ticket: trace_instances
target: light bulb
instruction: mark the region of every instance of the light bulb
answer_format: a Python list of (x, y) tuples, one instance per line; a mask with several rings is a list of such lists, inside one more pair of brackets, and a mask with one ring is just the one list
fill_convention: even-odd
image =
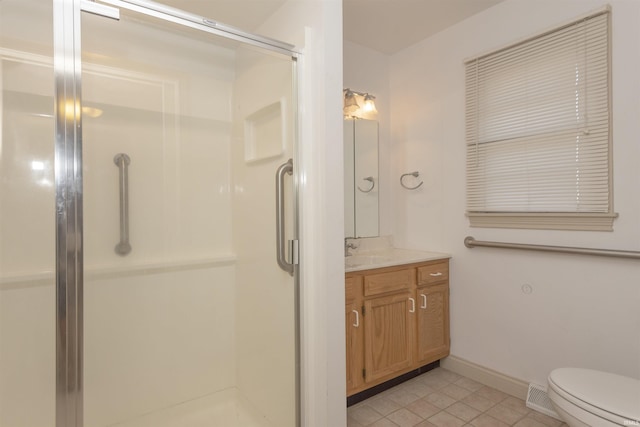
[(364, 98), (364, 104), (363, 108), (365, 112), (377, 112), (377, 110), (374, 101), (375, 97), (373, 95), (367, 94), (366, 94)]
[(343, 113), (346, 115), (352, 115), (359, 110), (360, 107), (353, 92), (347, 89), (345, 92), (344, 98)]

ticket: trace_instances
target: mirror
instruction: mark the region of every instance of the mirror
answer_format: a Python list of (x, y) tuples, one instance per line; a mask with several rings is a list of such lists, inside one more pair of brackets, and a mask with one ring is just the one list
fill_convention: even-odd
[(357, 119), (344, 119), (344, 161), (345, 169), (344, 173), (345, 189), (345, 237), (355, 238), (362, 237), (376, 237), (379, 233), (379, 217), (378, 213), (379, 193), (378, 162), (378, 122), (373, 120)]

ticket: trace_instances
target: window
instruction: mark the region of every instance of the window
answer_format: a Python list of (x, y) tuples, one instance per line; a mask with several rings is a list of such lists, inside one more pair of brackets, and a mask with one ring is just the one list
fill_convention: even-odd
[(605, 10), (554, 30), (486, 55), (466, 61), (467, 214), (472, 226), (485, 227), (550, 229), (611, 230), (614, 218), (612, 196), (610, 131), (609, 36), (609, 11)]

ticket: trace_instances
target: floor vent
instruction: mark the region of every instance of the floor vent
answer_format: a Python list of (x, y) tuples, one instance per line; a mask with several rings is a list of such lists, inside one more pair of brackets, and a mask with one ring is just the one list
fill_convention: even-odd
[(562, 420), (554, 409), (548, 396), (546, 387), (534, 383), (530, 383), (528, 389), (526, 402), (526, 406), (539, 412), (557, 419)]

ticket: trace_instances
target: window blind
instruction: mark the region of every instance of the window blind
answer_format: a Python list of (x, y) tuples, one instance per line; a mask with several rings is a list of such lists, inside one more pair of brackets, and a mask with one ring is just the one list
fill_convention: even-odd
[(604, 11), (526, 41), (466, 62), (467, 213), (474, 226), (474, 215), (493, 214), (495, 226), (499, 226), (499, 214), (603, 214), (610, 218), (612, 213), (611, 187), (609, 81), (609, 12)]

